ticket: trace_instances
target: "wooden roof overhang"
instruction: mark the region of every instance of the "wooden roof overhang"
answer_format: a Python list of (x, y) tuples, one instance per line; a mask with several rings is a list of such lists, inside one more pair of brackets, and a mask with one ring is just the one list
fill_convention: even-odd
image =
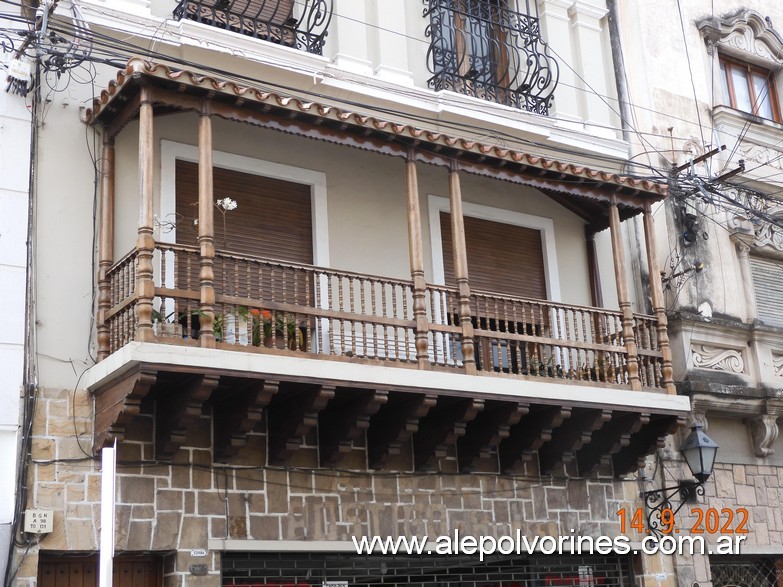
[(204, 413), (212, 418), (212, 449), (217, 463), (231, 463), (248, 445), (250, 432), (267, 433), (266, 460), (273, 465), (287, 465), (306, 439), (317, 435), (321, 467), (338, 466), (356, 446), (365, 451), (370, 469), (399, 467), (396, 455), (409, 454), (416, 470), (430, 470), (439, 459), (458, 451), (458, 471), (485, 470), (494, 463), (500, 472), (531, 475), (583, 476), (610, 472), (620, 478), (643, 466), (646, 457), (664, 444), (666, 437), (685, 421), (684, 409), (645, 408), (620, 403), (608, 392), (606, 402), (584, 401), (558, 401), (535, 394), (508, 395), (492, 392), (492, 380), (487, 381), (486, 392), (447, 391), (429, 387), (328, 379), (328, 376), (303, 378), (274, 370), (270, 372), (236, 370), (223, 366), (211, 368), (146, 362), (134, 365), (91, 390), (96, 395), (95, 450), (128, 437), (153, 443), (157, 460), (168, 461), (187, 441), (191, 430), (197, 430)]
[(415, 127), (408, 124), (391, 122), (328, 105), (242, 85), (136, 58), (132, 58), (95, 100), (86, 115), (86, 123), (103, 125), (107, 137), (112, 138), (138, 115), (142, 86), (153, 103), (156, 114), (180, 111), (205, 111), (222, 118), (292, 134), (397, 157), (409, 157), (412, 152), (417, 161), (448, 167), (456, 160), (461, 171), (536, 188), (579, 216), (596, 232), (608, 227), (608, 207), (615, 197), (622, 220), (642, 212), (646, 204), (666, 198), (667, 189), (665, 184), (593, 169), (548, 158)]

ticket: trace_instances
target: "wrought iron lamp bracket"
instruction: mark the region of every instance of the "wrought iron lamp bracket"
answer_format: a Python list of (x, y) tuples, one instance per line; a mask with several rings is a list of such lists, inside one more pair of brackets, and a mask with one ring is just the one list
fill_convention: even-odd
[[(663, 523), (661, 517), (664, 511), (669, 510), (673, 525), (676, 515), (688, 502), (692, 502), (694, 498), (704, 495), (704, 483), (696, 481), (683, 481), (679, 485), (652, 490), (640, 493), (646, 508), (646, 528), (650, 533), (659, 538), (671, 531), (663, 532), (663, 526), (672, 526)], [(672, 503), (677, 499), (679, 503)]]

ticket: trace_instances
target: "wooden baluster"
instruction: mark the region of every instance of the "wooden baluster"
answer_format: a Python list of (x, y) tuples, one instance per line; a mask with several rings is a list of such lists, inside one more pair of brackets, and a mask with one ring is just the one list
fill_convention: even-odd
[[(411, 329), (403, 328), (404, 350), (404, 359), (407, 361), (411, 359), (411, 353), (410, 351), (412, 342), (414, 345), (414, 352), (415, 350), (415, 346), (414, 339), (412, 339), (412, 333)], [(402, 314), (405, 321), (410, 319), (408, 312), (408, 287), (403, 285), (399, 285), (401, 292), (403, 308)]]
[(368, 280), (369, 293), (368, 312), (370, 317), (369, 320), (369, 334), (372, 340), (372, 347), (374, 355), (376, 358), (380, 356), (378, 337), (377, 308), (377, 303), (378, 287), (377, 280), (370, 278)]
[(359, 279), (359, 302), (360, 324), (364, 349), (364, 356), (371, 356), (370, 351), (375, 353), (375, 349), (372, 346), (371, 336), (369, 338), (366, 304), (366, 294), (365, 290), (370, 280)]
[[(399, 318), (398, 311), (398, 300), (395, 286), (391, 283), (387, 281), (391, 298), (392, 305), (391, 310), (393, 318)], [(392, 327), (394, 350), (395, 348), (395, 360), (401, 360), (401, 345), (399, 337), (399, 332), (397, 327)]]
[(136, 293), (137, 297), (135, 339), (142, 342), (150, 342), (154, 340), (152, 322), (153, 300), (155, 293), (153, 258), (155, 243), (153, 235), (154, 207), (154, 151), (153, 128), (153, 106), (150, 88), (142, 84), (140, 92), (139, 129), (139, 176), (140, 212), (136, 246), (138, 262)]
[(101, 166), (100, 217), (98, 247), (98, 274), (97, 278), (98, 286), (97, 313), (97, 361), (107, 358), (111, 351), (109, 328), (106, 322), (106, 314), (112, 308), (111, 295), (111, 285), (108, 273), (113, 262), (113, 246), (115, 155), (114, 139), (104, 136)]
[[(298, 351), (303, 350), (300, 332), (300, 316), (298, 312), (293, 315), (294, 327), (294, 333), (295, 339), (293, 345), (292, 344), (293, 349)], [(299, 281), (298, 277), (300, 269), (292, 268), (291, 272), (293, 284), (293, 303), (299, 306), (300, 302), (299, 297)]]

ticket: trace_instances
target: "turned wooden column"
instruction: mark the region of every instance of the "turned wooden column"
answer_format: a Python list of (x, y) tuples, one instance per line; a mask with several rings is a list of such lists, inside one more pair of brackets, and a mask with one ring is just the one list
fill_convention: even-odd
[(657, 320), (657, 343), (662, 356), (661, 378), (663, 386), (669, 394), (677, 394), (673, 379), (672, 356), (668, 336), (667, 327), (668, 323), (664, 306), (664, 298), (660, 272), (659, 268), (654, 230), (654, 224), (650, 204), (645, 202), (643, 216), (648, 265), (650, 280), (650, 289), (653, 311)]
[(153, 106), (149, 88), (142, 86), (140, 94), (139, 129), (139, 172), (140, 212), (137, 241), (136, 312), (136, 340), (145, 342), (154, 341), (152, 317), (155, 288), (153, 274), (153, 256), (155, 244), (153, 235), (154, 201), (153, 179), (154, 175), (153, 130)]
[(428, 339), (429, 325), (426, 314), (426, 283), (424, 275), (424, 262), (421, 217), (417, 176), (415, 161), (415, 150), (410, 148), (406, 164), (406, 175), (407, 211), (409, 246), (409, 257), (413, 288), (413, 312), (416, 323), (415, 340), (416, 355), (419, 369), (430, 369), (431, 365), (429, 360)]
[(450, 197), (450, 211), (454, 264), (454, 272), (458, 288), (459, 304), (458, 314), (462, 330), (461, 341), (464, 369), (469, 373), (476, 373), (474, 334), (470, 304), (470, 291), (468, 275), (468, 267), (460, 181), (457, 161), (452, 161), (449, 173)]
[(104, 136), (101, 164), (100, 206), (98, 246), (98, 278), (97, 326), (98, 362), (108, 357), (111, 351), (110, 331), (109, 326), (106, 322), (106, 314), (111, 308), (111, 286), (108, 274), (113, 262), (114, 183), (115, 179), (115, 152), (114, 139)]
[(213, 183), (212, 144), (212, 129), (209, 102), (205, 102), (199, 117), (198, 170), (199, 200), (198, 213), (199, 224), (198, 239), (200, 251), (200, 272), (199, 276), (200, 290), (200, 327), (199, 338), (201, 347), (215, 348), (214, 323), (214, 308), (215, 300), (214, 277), (214, 259), (215, 255), (214, 234), (214, 206)]
[(641, 382), (639, 374), (638, 351), (633, 328), (634, 320), (630, 302), (626, 278), (625, 261), (621, 230), (619, 213), (616, 196), (612, 195), (609, 213), (610, 228), (618, 301), (622, 316), (622, 335), (627, 354), (626, 366), (630, 384), (633, 390), (641, 390)]

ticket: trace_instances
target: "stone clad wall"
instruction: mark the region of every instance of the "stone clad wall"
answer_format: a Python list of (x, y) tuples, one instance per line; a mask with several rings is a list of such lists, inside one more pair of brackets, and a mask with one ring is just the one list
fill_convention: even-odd
[[(316, 448), (312, 438), (294, 455), (287, 469), (264, 468), (266, 435), (255, 433), (228, 466), (212, 466), (209, 416), (203, 416), (171, 464), (139, 464), (153, 459), (152, 417), (140, 417), (128, 429), (118, 455), (116, 552), (166, 552), (167, 585), (219, 584), (220, 552), (211, 550), (207, 557), (190, 558), (190, 549), (209, 549), (210, 540), (350, 541), (352, 536), (428, 536), (431, 540), (458, 529), (462, 535), (513, 535), (518, 527), (528, 537), (547, 535), (617, 535), (620, 531), (617, 509), (635, 510), (638, 506), (639, 482), (601, 479), (510, 477), (487, 473), (453, 475), (454, 457), (441, 460), (442, 474), (393, 474), (391, 467), (407, 470), (404, 457), (372, 476), (363, 469), (364, 451), (358, 447), (346, 459), (344, 467), (354, 472), (315, 468)], [(36, 414), (28, 506), (54, 509), (54, 531), (27, 555), (19, 575), (21, 585), (33, 585), (38, 551), (94, 553), (98, 548), (100, 504), (100, 463), (81, 452), (91, 448), (92, 402), (88, 392), (42, 390)], [(780, 504), (783, 497), (783, 467), (720, 465), (706, 487), (707, 504), (715, 508), (747, 506), (751, 515), (747, 545), (780, 544), (783, 540), (783, 522)], [(636, 566), (640, 585), (673, 585), (670, 557), (647, 557)], [(677, 569), (678, 577), (707, 582), (707, 566), (694, 563)], [(203, 578), (190, 576), (190, 564), (208, 564), (210, 574)], [(690, 528), (690, 518), (682, 516), (681, 526)], [(81, 436), (74, 438), (74, 425)]]
[[(356, 473), (314, 468), (317, 451), (312, 438), (294, 455), (287, 469), (264, 468), (266, 435), (255, 434), (227, 467), (212, 467), (209, 417), (204, 415), (170, 465), (143, 465), (139, 462), (153, 459), (152, 417), (140, 417), (127, 429), (125, 441), (119, 445), (118, 466), (116, 552), (168, 552), (167, 583), (179, 585), (183, 574), (188, 576), (187, 584), (197, 584), (189, 574), (190, 564), (208, 563), (211, 575), (197, 579), (216, 586), (220, 567), (219, 552), (210, 552), (209, 557), (190, 558), (190, 549), (208, 549), (210, 539), (350, 541), (351, 536), (428, 536), (432, 539), (459, 530), (462, 534), (502, 536), (521, 530), (526, 536), (578, 534), (612, 536), (620, 532), (616, 509), (631, 506), (637, 491), (635, 482), (620, 483), (605, 479), (583, 480), (510, 478), (492, 474), (450, 475), (454, 457), (441, 460), (442, 474), (398, 475), (386, 470), (372, 475), (363, 470), (364, 452), (360, 447), (347, 457), (344, 467), (357, 469)], [(94, 551), (98, 550), (100, 503), (100, 462), (86, 458), (74, 436), (74, 421), (84, 450), (91, 451), (92, 403), (89, 393), (43, 390), (34, 422), (33, 465), (29, 471), (33, 488), (28, 505), (54, 509), (54, 529), (26, 559), (19, 576), (31, 579), (36, 575), (35, 551)], [(79, 459), (75, 462), (50, 463), (55, 459)], [(400, 458), (397, 469), (406, 469), (405, 458)]]

